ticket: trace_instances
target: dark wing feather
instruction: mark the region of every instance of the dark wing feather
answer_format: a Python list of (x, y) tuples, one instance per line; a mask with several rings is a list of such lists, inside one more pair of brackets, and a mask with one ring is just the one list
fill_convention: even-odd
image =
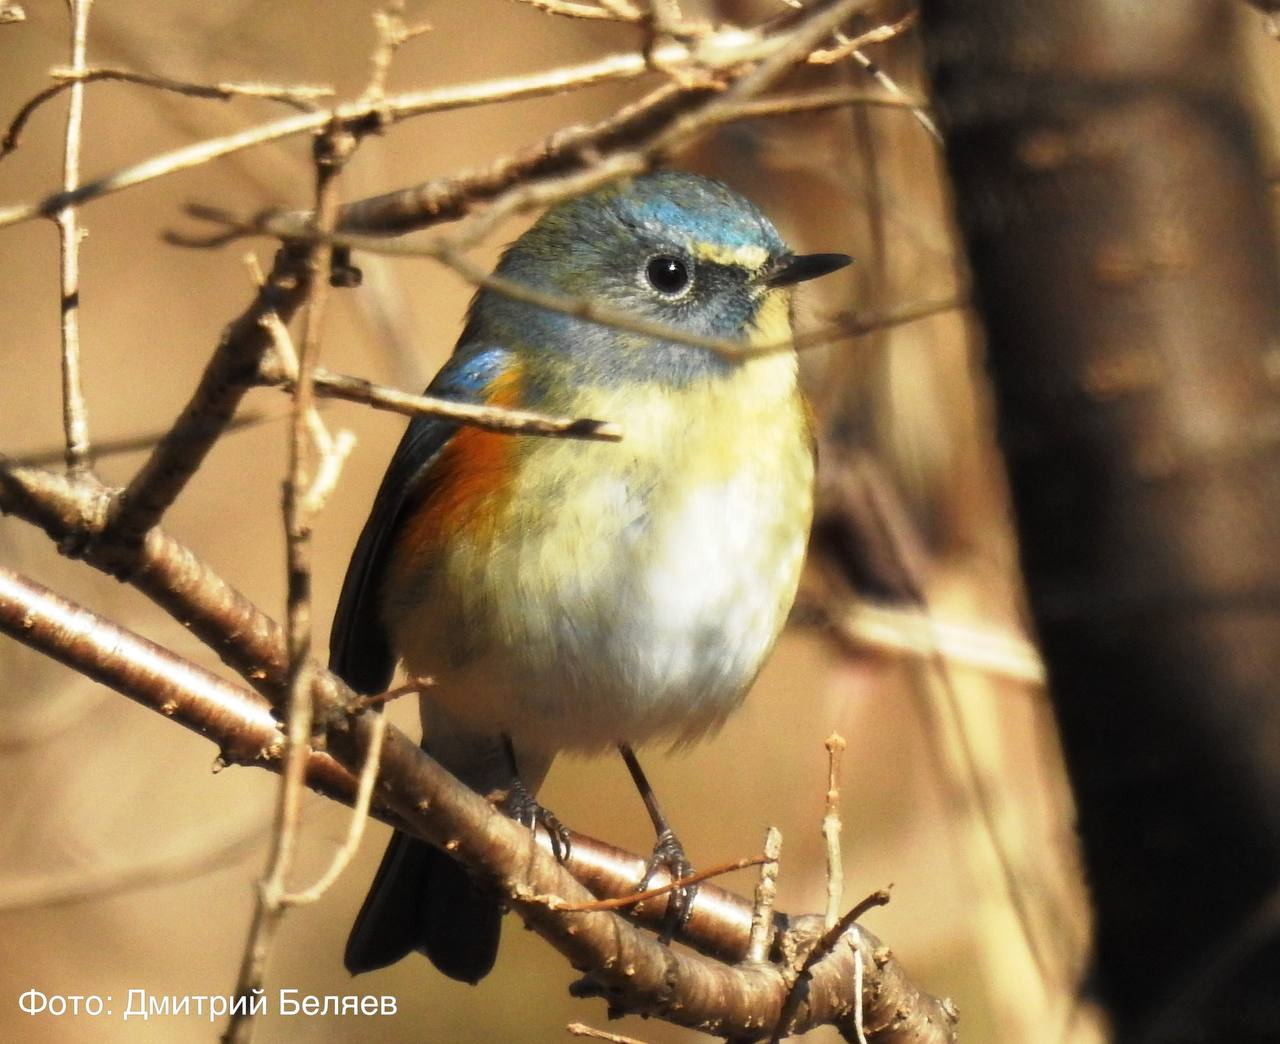
[[(379, 599), (385, 565), (408, 508), (422, 496), (430, 479), (430, 467), (459, 425), (438, 418), (416, 417), (411, 421), (389, 465), (348, 566), (330, 634), (330, 668), (361, 694), (385, 691), (393, 675), (397, 658), (382, 620)], [(501, 348), (459, 348), (429, 387), (426, 394), (461, 401), (483, 401), (484, 390), (506, 365), (510, 354)]]

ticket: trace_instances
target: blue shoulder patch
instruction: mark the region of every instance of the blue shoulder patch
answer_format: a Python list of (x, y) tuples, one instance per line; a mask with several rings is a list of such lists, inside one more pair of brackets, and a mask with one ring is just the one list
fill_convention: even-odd
[(489, 384), (502, 373), (513, 357), (509, 350), (499, 347), (460, 347), (438, 373), (427, 390), (429, 395), (461, 401), (475, 401)]

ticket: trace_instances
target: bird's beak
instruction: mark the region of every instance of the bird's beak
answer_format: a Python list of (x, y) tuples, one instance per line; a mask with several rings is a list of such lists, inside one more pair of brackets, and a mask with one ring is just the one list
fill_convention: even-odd
[(763, 275), (763, 282), (770, 288), (784, 287), (826, 275), (843, 268), (854, 261), (850, 256), (840, 253), (817, 253), (806, 255), (783, 254), (773, 259), (769, 262)]

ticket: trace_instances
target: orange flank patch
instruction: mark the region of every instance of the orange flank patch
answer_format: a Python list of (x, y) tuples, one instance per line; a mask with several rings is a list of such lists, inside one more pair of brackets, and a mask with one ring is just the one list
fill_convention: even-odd
[[(425, 493), (403, 522), (396, 543), (395, 556), (401, 566), (408, 566), (415, 560), (434, 554), (453, 538), (465, 537), (475, 545), (486, 546), (493, 538), (499, 509), (515, 463), (516, 438), (462, 425), (443, 448), (423, 481)], [(514, 366), (493, 380), (486, 401), (493, 406), (519, 406), (520, 373)]]

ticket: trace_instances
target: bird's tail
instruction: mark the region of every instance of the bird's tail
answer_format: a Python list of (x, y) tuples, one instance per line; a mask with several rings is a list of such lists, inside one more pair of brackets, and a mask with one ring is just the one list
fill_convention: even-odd
[(396, 831), (393, 836), (348, 939), (343, 962), (352, 975), (391, 965), (413, 951), (424, 953), (441, 972), (456, 980), (475, 984), (491, 970), (496, 959), (501, 927), (502, 905), (498, 894), (476, 882), (467, 871), (446, 853), (414, 837)]
[[(456, 980), (476, 984), (493, 968), (498, 948), (503, 904), (499, 893), (475, 880), (463, 866), (446, 853), (414, 837), (396, 831), (393, 836), (350, 933), (344, 956), (345, 966), (353, 975), (391, 965), (414, 951), (425, 954), (440, 971)], [(478, 735), (459, 727), (435, 705), (423, 699), (422, 712), (425, 731), (424, 749), (465, 784), (483, 795), (509, 787), (512, 765), (500, 737)], [(517, 749), (518, 773), (529, 794), (535, 794), (550, 766), (553, 756)]]

